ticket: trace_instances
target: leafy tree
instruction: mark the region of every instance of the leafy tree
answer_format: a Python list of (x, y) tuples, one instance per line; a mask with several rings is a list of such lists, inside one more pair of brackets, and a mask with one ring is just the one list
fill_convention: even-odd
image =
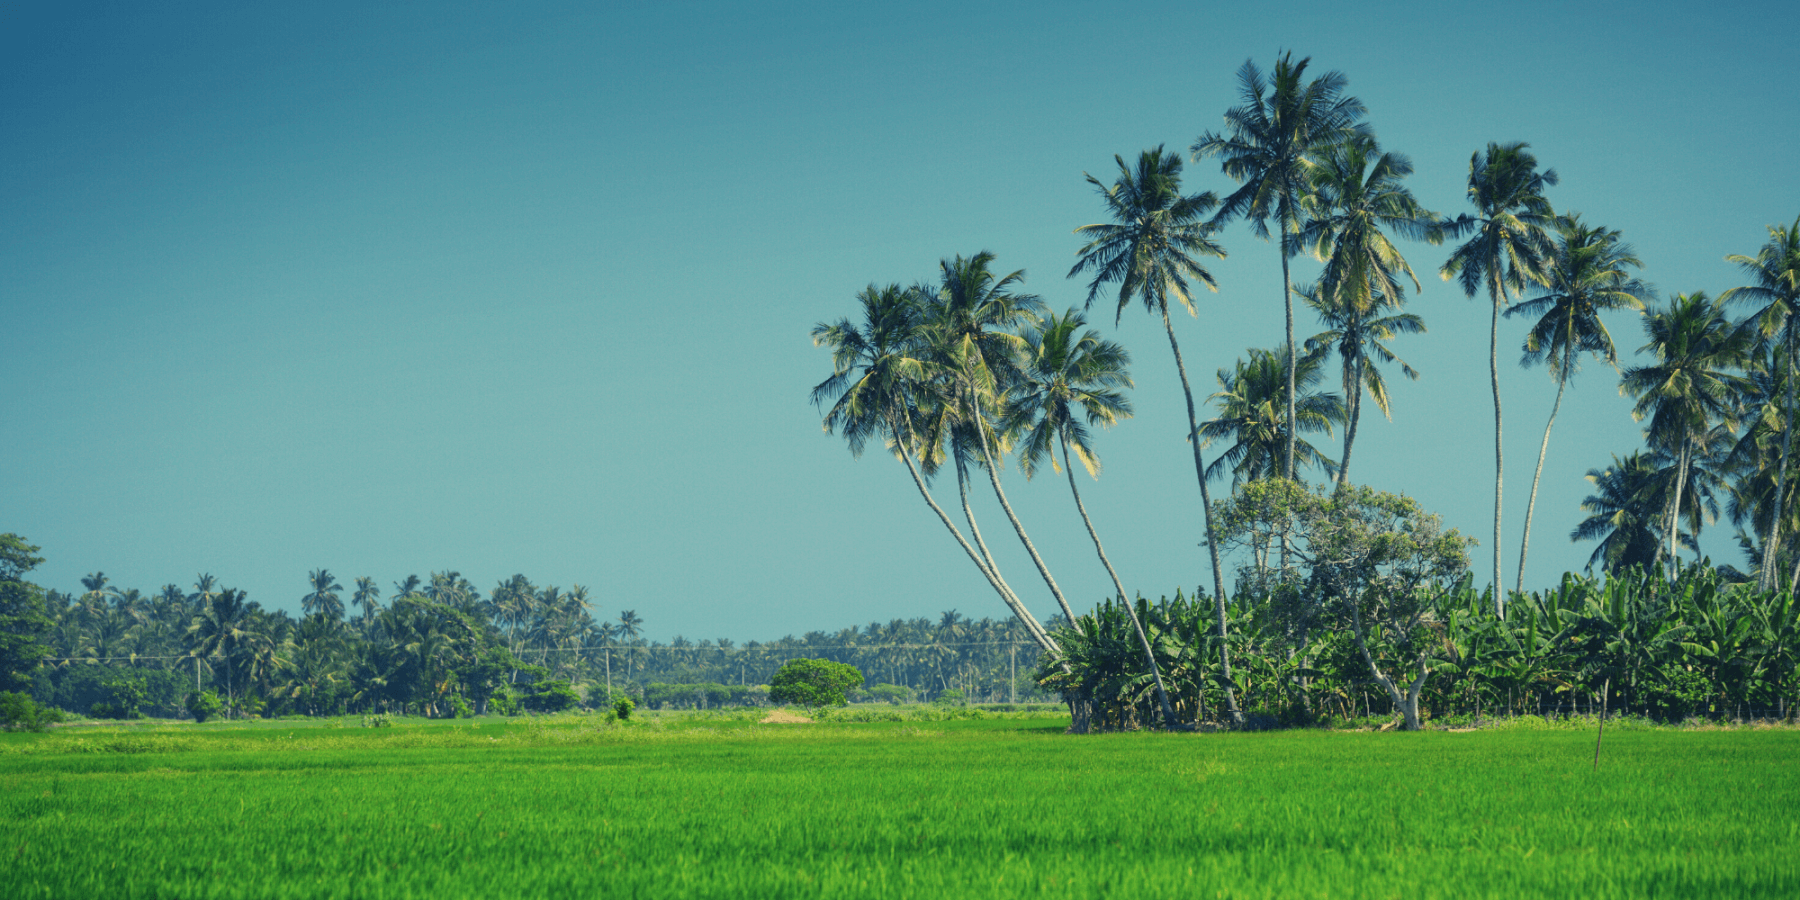
[(1510, 302), (1508, 291), (1523, 292), (1527, 282), (1545, 284), (1544, 268), (1553, 251), (1546, 231), (1554, 222), (1554, 211), (1542, 192), (1560, 181), (1554, 170), (1537, 171), (1537, 161), (1524, 143), (1492, 144), (1471, 156), (1467, 195), (1478, 214), (1472, 219), (1465, 215), (1452, 226), (1453, 230), (1473, 229), (1470, 240), (1456, 249), (1439, 271), (1444, 280), (1456, 278), (1471, 299), (1485, 287), (1491, 302), (1490, 365), (1496, 424), (1496, 475), (1493, 541), (1493, 593), (1497, 612), (1504, 618), (1505, 593), (1502, 587), (1501, 531), (1503, 504), (1503, 467), (1502, 418), (1497, 359), (1499, 315)]
[[(1223, 172), (1243, 185), (1221, 202), (1214, 224), (1241, 217), (1250, 221), (1257, 236), (1270, 239), (1270, 219), (1274, 220), (1282, 269), (1287, 379), (1287, 421), (1296, 419), (1297, 348), (1288, 261), (1298, 250), (1308, 199), (1313, 189), (1311, 176), (1324, 158), (1344, 142), (1368, 133), (1357, 121), (1367, 112), (1361, 100), (1343, 93), (1348, 80), (1335, 70), (1306, 81), (1310, 56), (1294, 64), (1291, 52), (1280, 55), (1267, 80), (1252, 60), (1247, 60), (1238, 72), (1241, 104), (1225, 111), (1225, 133), (1206, 132), (1189, 148), (1193, 159), (1219, 157)], [(1297, 466), (1292, 434), (1284, 452), (1282, 477), (1294, 479)]]
[[(1212, 507), (1200, 442), (1194, 436), (1199, 426), (1193, 394), (1169, 315), (1169, 300), (1173, 298), (1197, 318), (1189, 279), (1217, 292), (1216, 282), (1198, 257), (1224, 258), (1225, 250), (1212, 238), (1216, 228), (1204, 218), (1219, 202), (1211, 192), (1182, 196), (1180, 155), (1166, 155), (1160, 146), (1141, 152), (1134, 169), (1115, 154), (1120, 176), (1108, 187), (1091, 175), (1083, 174), (1099, 192), (1113, 222), (1084, 225), (1075, 232), (1089, 239), (1067, 277), (1092, 270), (1086, 304), (1090, 307), (1106, 285), (1118, 284), (1116, 322), (1135, 296), (1147, 310), (1160, 316), (1170, 343), (1187, 405), (1190, 444), (1202, 501), (1202, 514), (1213, 576), (1220, 641), (1224, 644), (1226, 623), (1223, 577), (1214, 541)], [(1227, 703), (1236, 718), (1236, 700), (1228, 693)], [(1229, 656), (1223, 660), (1229, 682)]]
[(59, 710), (37, 704), (30, 695), (22, 692), (0, 691), (0, 731), (18, 731), (22, 730), (40, 732), (46, 731), (49, 725), (61, 721), (63, 717)]
[(810, 709), (847, 705), (846, 691), (864, 683), (863, 674), (853, 666), (822, 659), (803, 659), (791, 659), (778, 670), (770, 684), (770, 699), (776, 703), (801, 705)]
[(1627, 271), (1643, 267), (1630, 246), (1621, 242), (1619, 232), (1582, 223), (1578, 212), (1556, 218), (1556, 243), (1545, 267), (1546, 293), (1505, 310), (1505, 315), (1538, 315), (1524, 341), (1522, 367), (1543, 363), (1557, 384), (1557, 395), (1546, 426), (1534, 475), (1521, 544), (1515, 591), (1523, 591), (1523, 580), (1537, 493), (1550, 435), (1569, 379), (1579, 370), (1578, 354), (1590, 354), (1617, 369), (1617, 351), (1599, 313), (1624, 309), (1642, 311), (1653, 289)]
[(46, 615), (45, 598), (41, 587), (23, 580), (24, 575), (42, 563), (44, 558), (36, 555), (40, 548), (29, 544), (16, 533), (0, 534), (0, 688), (28, 688), (32, 682), (32, 672), (52, 649), (40, 641), (55, 625)]
[(1429, 679), (1441, 638), (1431, 627), (1449, 594), (1466, 577), (1470, 540), (1453, 529), (1445, 531), (1438, 516), (1426, 512), (1413, 499), (1364, 487), (1339, 486), (1329, 494), (1285, 479), (1270, 479), (1247, 484), (1223, 508), (1219, 517), (1223, 539), (1244, 546), (1253, 545), (1272, 529), (1293, 536), (1293, 552), (1309, 569), (1310, 592), (1324, 604), (1323, 614), (1349, 633), (1370, 676), (1403, 714), (1407, 731), (1421, 728), (1419, 699)]

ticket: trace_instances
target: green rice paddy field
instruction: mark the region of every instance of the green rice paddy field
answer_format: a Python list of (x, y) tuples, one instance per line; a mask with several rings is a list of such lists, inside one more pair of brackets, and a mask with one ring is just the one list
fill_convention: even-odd
[(764, 725), (742, 717), (659, 719), (620, 727), (587, 720), (435, 723), (376, 729), (299, 722), (74, 729), (0, 736), (0, 897), (817, 897), (1560, 897), (1800, 897), (1800, 730), (1608, 730), (1599, 772), (1592, 771), (1592, 728), (1400, 733), (1302, 732), (1064, 736), (1055, 717), (900, 723)]

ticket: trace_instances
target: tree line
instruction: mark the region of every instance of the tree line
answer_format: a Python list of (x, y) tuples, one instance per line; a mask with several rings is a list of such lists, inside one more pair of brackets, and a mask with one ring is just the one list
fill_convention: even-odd
[[(1588, 474), (1596, 489), (1570, 539), (1599, 541), (1590, 563), (1608, 574), (1657, 569), (1666, 580), (1679, 579), (1680, 555), (1723, 510), (1736, 527), (1748, 571), (1722, 566), (1715, 573), (1769, 595), (1800, 585), (1799, 512), (1790, 466), (1800, 285), (1800, 224), (1770, 227), (1768, 243), (1751, 255), (1729, 255), (1747, 281), (1712, 298), (1697, 290), (1660, 302), (1622, 233), (1553, 207), (1548, 192), (1561, 181), (1520, 142), (1491, 142), (1470, 158), (1466, 197), (1473, 210), (1452, 216), (1429, 209), (1406, 188), (1411, 160), (1382, 146), (1342, 73), (1307, 74), (1311, 62), (1288, 53), (1266, 75), (1252, 60), (1237, 72), (1240, 101), (1188, 148), (1191, 162), (1213, 160), (1238, 187), (1226, 194), (1182, 192), (1183, 157), (1158, 146), (1118, 166), (1110, 183), (1086, 174), (1109, 221), (1084, 226), (1069, 278), (1087, 278), (1086, 304), (1058, 314), (1024, 288), (1024, 271), (1001, 272), (991, 252), (943, 258), (934, 277), (911, 283), (872, 283), (857, 295), (858, 315), (816, 325), (811, 339), (831, 352), (831, 373), (811, 391), (827, 432), (842, 435), (857, 456), (874, 440), (899, 461), (935, 518), (1045, 654), (1047, 684), (1084, 684), (1072, 644), (1091, 640), (1009, 502), (1001, 477), (1010, 459), (1029, 480), (1043, 467), (1066, 474), (1074, 507), (1115, 590), (1107, 606), (1130, 624), (1141, 676), (1168, 724), (1179, 721), (1156, 640), (1173, 632), (1147, 626), (1088, 516), (1074, 470), (1101, 472), (1092, 432), (1131, 417), (1129, 353), (1087, 326), (1085, 315), (1102, 296), (1116, 303), (1115, 324), (1134, 303), (1161, 320), (1187, 405), (1188, 440), (1200, 496), (1200, 531), (1211, 562), (1210, 616), (1221, 717), (1244, 720), (1233, 656), (1239, 649), (1222, 553), (1234, 539), (1218, 522), (1256, 485), (1287, 493), (1311, 476), (1346, 492), (1364, 398), (1389, 413), (1385, 368), (1417, 379), (1391, 343), (1427, 327), (1404, 303), (1422, 285), (1396, 240), (1452, 245), (1437, 274), (1489, 303), (1496, 473), (1490, 587), (1482, 593), (1500, 623), (1512, 598), (1522, 597), (1538, 484), (1562, 396), (1584, 360), (1614, 368), (1644, 430), (1645, 447)], [(1274, 348), (1252, 348), (1218, 372), (1203, 420), (1171, 315), (1171, 303), (1198, 317), (1197, 289), (1220, 290), (1204, 261), (1225, 256), (1219, 232), (1236, 221), (1276, 246), (1286, 331)], [(1546, 369), (1557, 393), (1541, 444), (1511, 590), (1504, 585), (1502, 399), (1498, 380), (1502, 316), (1525, 321), (1520, 363)], [(1411, 613), (1394, 620), (1421, 634), (1440, 627), (1445, 613), (1432, 604), (1467, 572), (1470, 540), (1450, 531), (1430, 554), (1378, 564), (1330, 590), (1367, 589), (1377, 569), (1407, 584), (1383, 591)], [(1300, 563), (1290, 503), (1288, 525), (1268, 530), (1235, 584), (1240, 601), (1253, 605), (1289, 593), (1320, 609), (1333, 601), (1320, 572)], [(994, 560), (970, 505), (970, 490), (989, 491), (1068, 625), (1058, 630), (1038, 623)], [(1346, 495), (1336, 512), (1347, 520), (1415, 528), (1429, 519), (1392, 496)], [(1603, 314), (1637, 316), (1644, 330), (1643, 365), (1624, 367)], [(1295, 298), (1317, 315), (1322, 330), (1303, 341), (1296, 333)], [(1289, 264), (1304, 253), (1320, 265), (1316, 279), (1296, 285)], [(954, 500), (932, 493), (945, 473), (954, 481)], [(1312, 443), (1342, 430), (1341, 450)], [(1225, 497), (1215, 500), (1212, 484), (1229, 476)], [(1342, 574), (1350, 563), (1331, 562), (1322, 575)]]

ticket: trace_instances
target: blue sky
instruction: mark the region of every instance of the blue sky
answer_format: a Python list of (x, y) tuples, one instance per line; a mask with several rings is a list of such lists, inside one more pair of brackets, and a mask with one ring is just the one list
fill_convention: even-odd
[[(209, 572), (267, 605), (296, 609), (310, 568), (382, 582), (454, 568), (485, 589), (518, 571), (540, 584), (588, 585), (602, 618), (635, 608), (652, 636), (762, 638), (956, 609), (978, 618), (1006, 612), (887, 457), (853, 459), (805, 399), (829, 362), (806, 338), (813, 323), (850, 314), (861, 286), (929, 277), (940, 258), (990, 249), (1056, 310), (1082, 302), (1084, 286), (1063, 277), (1100, 206), (1081, 173), (1112, 178), (1113, 158), (1160, 144), (1182, 151), (1236, 101), (1234, 72), (1289, 48), (1347, 76), (1384, 145), (1414, 158), (1413, 191), (1434, 210), (1462, 213), (1469, 155), (1490, 141), (1524, 141), (1563, 178), (1551, 201), (1625, 233), (1664, 295), (1740, 284), (1725, 254), (1751, 253), (1800, 210), (1797, 14), (1786, 4), (1513, 3), (1501, 18), (1478, 5), (1286, 3), (1281, 12), (1200, 4), (962, 6), (954, 4), (407, 5), (63, 4), (0, 7), (0, 311), (4, 317), (0, 526), (45, 547), (39, 582), (73, 592), (88, 571), (149, 591)], [(1425, 378), (1394, 386), (1394, 422), (1364, 418), (1352, 469), (1358, 481), (1409, 494), (1483, 542), (1476, 573), (1486, 581), (1493, 459), (1485, 307), (1434, 276), (1448, 248), (1405, 246), (1426, 287), (1410, 304), (1431, 330), (1395, 345)], [(1083, 496), (1129, 589), (1154, 596), (1208, 580), (1180, 393), (1159, 324), (1135, 310), (1116, 329), (1099, 307), (1090, 318), (1134, 353), (1136, 418), (1099, 437), (1106, 472)], [(1545, 464), (1527, 581), (1543, 585), (1584, 562), (1592, 546), (1569, 544), (1587, 472), (1640, 440), (1610, 371), (1590, 364), (1571, 388)], [(1214, 370), (1282, 335), (1277, 254), (1234, 225), (1199, 319), (1177, 324), (1197, 391), (1211, 392)], [(1553, 383), (1515, 364), (1523, 322), (1502, 324), (1508, 582)], [(1061, 482), (1008, 473), (1009, 494), (1072, 600), (1085, 607), (1110, 591)], [(989, 502), (978, 510), (1005, 572), (1040, 615), (1054, 608)], [(1189, 165), (1188, 190), (1229, 190), (1215, 163)], [(1737, 560), (1723, 523), (1705, 541), (1716, 557)], [(1643, 343), (1636, 321), (1611, 321), (1622, 349)]]

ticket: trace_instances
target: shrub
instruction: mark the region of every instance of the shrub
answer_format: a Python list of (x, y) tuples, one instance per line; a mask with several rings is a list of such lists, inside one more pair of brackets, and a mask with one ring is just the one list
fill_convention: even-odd
[(635, 705), (629, 697), (621, 696), (614, 701), (612, 708), (613, 711), (619, 721), (628, 721), (635, 707)]
[(960, 706), (966, 704), (966, 695), (961, 689), (951, 688), (939, 693), (933, 702), (939, 705)]
[(531, 692), (520, 698), (521, 705), (527, 709), (539, 712), (560, 712), (577, 706), (581, 700), (568, 681), (558, 680), (545, 680), (530, 685)]
[(26, 730), (40, 732), (45, 731), (51, 723), (62, 721), (62, 714), (56, 709), (38, 705), (29, 695), (21, 692), (0, 692), (0, 730), (11, 731)]
[(223, 709), (223, 703), (214, 691), (208, 690), (203, 692), (191, 692), (186, 696), (185, 707), (198, 723), (203, 723), (208, 719), (218, 715)]
[(854, 666), (820, 659), (795, 659), (787, 662), (777, 672), (770, 684), (770, 698), (777, 703), (802, 705), (810, 709), (847, 705), (846, 690), (863, 684), (864, 676)]

